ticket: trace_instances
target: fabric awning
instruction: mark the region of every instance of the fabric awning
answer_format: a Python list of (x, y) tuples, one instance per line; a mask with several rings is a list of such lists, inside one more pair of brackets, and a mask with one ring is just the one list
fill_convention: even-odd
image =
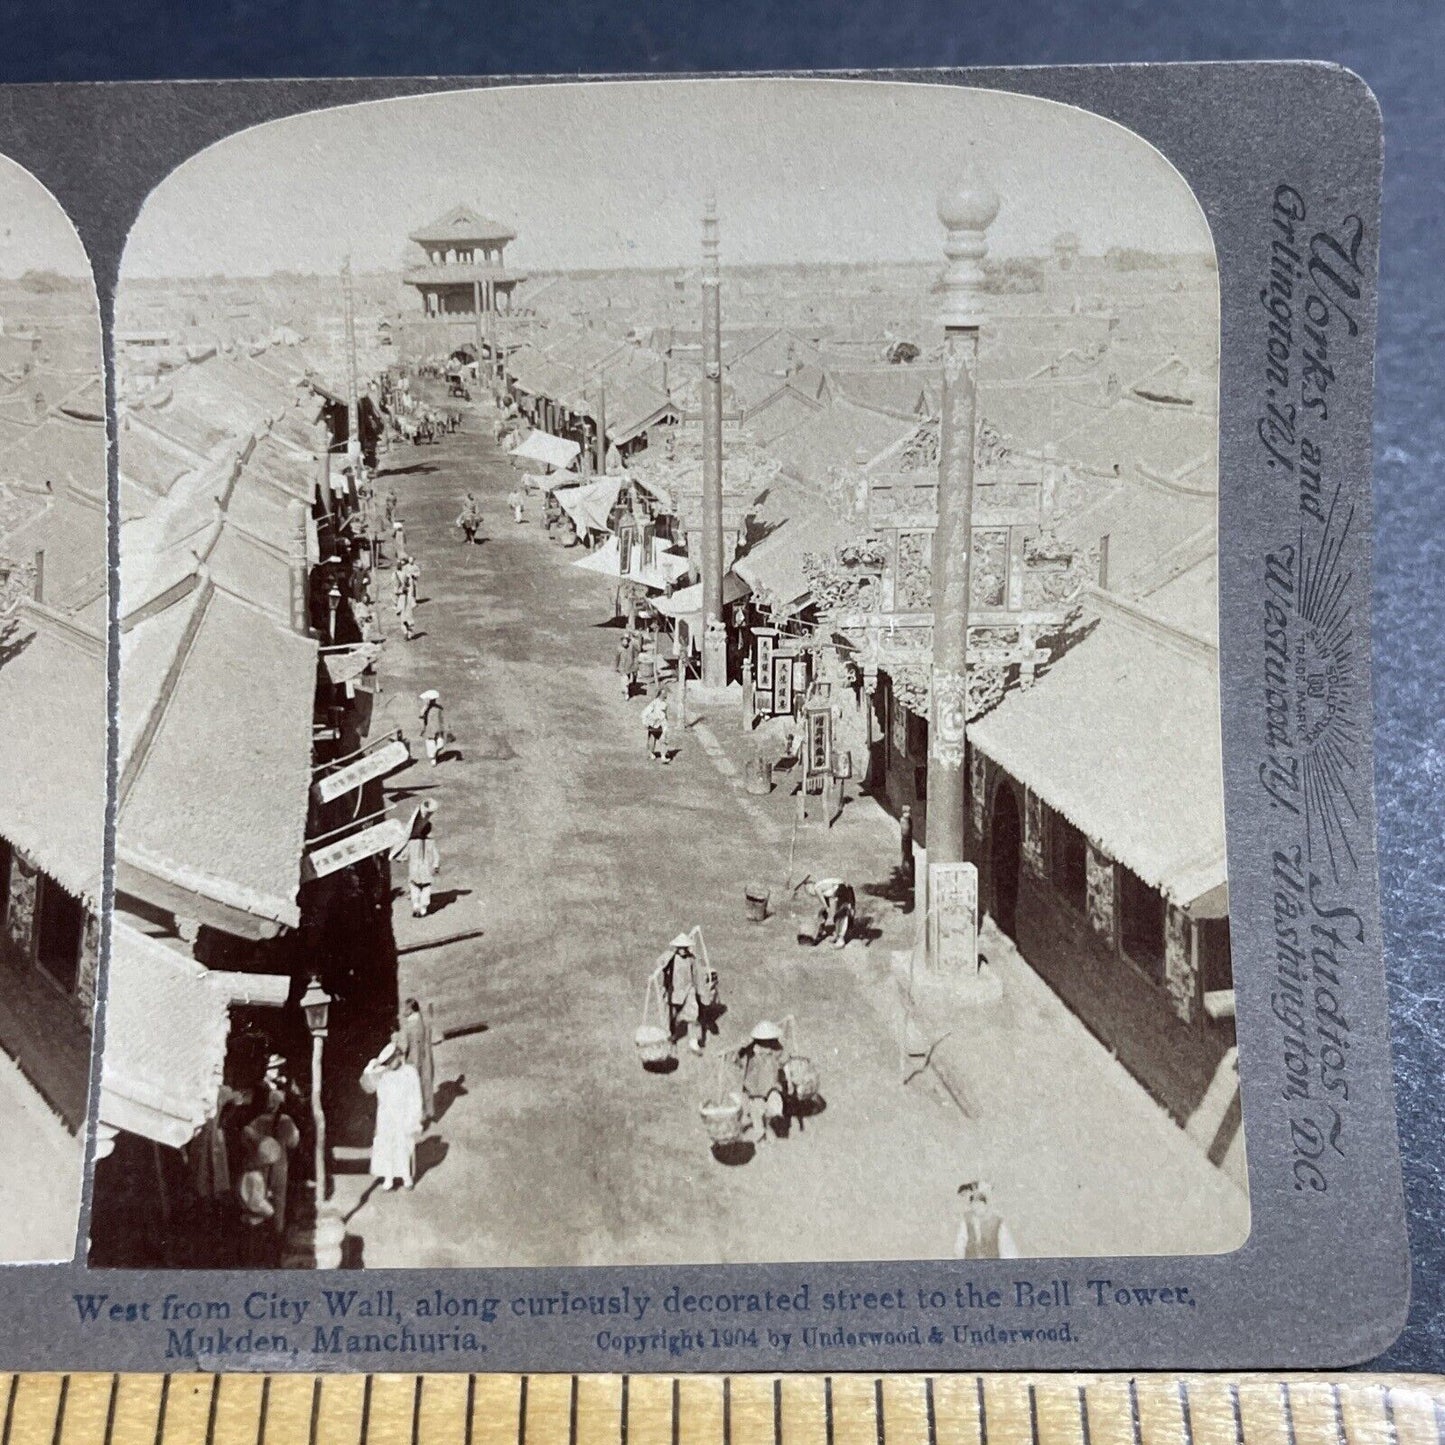
[[(700, 627), (702, 622), (703, 584), (699, 582), (680, 589), (669, 595), (653, 599), (652, 604), (655, 610), (673, 618), (686, 619)], [(723, 600), (726, 605), (749, 595), (750, 589), (744, 581), (730, 571), (724, 576)]]
[[(703, 601), (703, 585), (696, 583), (667, 595), (651, 599), (651, 604), (655, 610), (688, 625), (688, 640), (693, 651), (700, 651), (704, 622), (702, 609)], [(730, 571), (724, 576), (723, 599), (725, 604), (735, 602), (748, 595), (750, 590), (747, 584)]]
[(329, 680), (334, 684), (350, 682), (365, 672), (381, 655), (383, 645), (374, 641), (340, 651), (328, 651), (322, 655)]
[(662, 592), (688, 573), (689, 565), (686, 558), (674, 553), (656, 552), (651, 565), (641, 562), (638, 549), (634, 549), (632, 566), (625, 575), (620, 571), (620, 547), (617, 537), (610, 537), (602, 546), (572, 564), (581, 569), (596, 572), (619, 581), (632, 581)]
[(542, 463), (560, 469), (568, 467), (581, 450), (577, 442), (535, 429), (510, 452), (513, 457)]
[(574, 486), (555, 488), (554, 493), (558, 502), (576, 524), (579, 532), (594, 531), (609, 531), (608, 520), (616, 504), (621, 485), (619, 480), (612, 478), (600, 478), (592, 482)]

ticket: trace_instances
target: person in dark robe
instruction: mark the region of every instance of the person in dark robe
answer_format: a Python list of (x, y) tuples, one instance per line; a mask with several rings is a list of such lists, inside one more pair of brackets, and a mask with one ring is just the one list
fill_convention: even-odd
[(402, 1050), (405, 1060), (416, 1069), (421, 1086), (423, 1124), (429, 1124), (435, 1117), (435, 1080), (432, 1033), (430, 1025), (417, 999), (408, 997), (403, 1007), (401, 1022)]
[(421, 803), (413, 817), (408, 838), (392, 858), (406, 857), (412, 916), (418, 918), (424, 917), (430, 912), (431, 892), (435, 877), (441, 870), (441, 861), (433, 833), (435, 806), (429, 799)]

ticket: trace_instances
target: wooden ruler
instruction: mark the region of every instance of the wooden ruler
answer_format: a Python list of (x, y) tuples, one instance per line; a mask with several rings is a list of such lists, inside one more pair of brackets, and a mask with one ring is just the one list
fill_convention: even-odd
[(940, 1445), (1445, 1445), (1445, 1378), (1371, 1375), (816, 1375), (648, 1376), (582, 1375), (126, 1375), (34, 1373), (0, 1376), (4, 1415), (2, 1445)]

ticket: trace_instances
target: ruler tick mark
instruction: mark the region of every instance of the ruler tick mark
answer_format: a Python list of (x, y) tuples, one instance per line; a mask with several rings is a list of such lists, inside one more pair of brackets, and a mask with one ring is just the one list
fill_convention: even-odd
[(886, 1439), (886, 1432), (883, 1396), (883, 1382), (881, 1378), (876, 1378), (874, 1386), (874, 1399), (875, 1433), (876, 1445), (885, 1445)]
[(269, 1398), (272, 1379), (270, 1375), (263, 1376), (256, 1441), (258, 1445), (265, 1445), (265, 1440), (269, 1407)]
[(12, 1432), (14, 1410), (20, 1377), (18, 1373), (12, 1376), (8, 1393), (4, 1421), (3, 1434), (0, 1438), (4, 1445), (10, 1445)]
[(1382, 1408), (1388, 1431), (1389, 1445), (1399, 1445), (1399, 1438), (1395, 1415), (1392, 1389), (1388, 1384), (1381, 1387), (1382, 1403)]
[(1194, 1435), (1191, 1405), (1186, 1380), (1180, 1379), (1177, 1386), (1180, 1413), (1185, 1445), (1194, 1445)]
[(411, 1436), (412, 1445), (418, 1445), (420, 1437), (420, 1426), (423, 1390), (425, 1377), (419, 1374), (416, 1378), (414, 1392), (412, 1413)]
[(569, 1398), (569, 1445), (577, 1445), (579, 1389), (579, 1378), (575, 1373), (571, 1376)]
[(1346, 1445), (1346, 1441), (1342, 1403), (1338, 1384), (1332, 1381), (1329, 1385), (1337, 1445)]
[(322, 1383), (319, 1375), (313, 1382), (308, 1439), (308, 1445), (316, 1445), (319, 1425)]
[(119, 1374), (113, 1374), (109, 1392), (104, 1439), (104, 1445), (111, 1445), (113, 1438), (120, 1379)]
[(52, 1435), (52, 1445), (60, 1445), (63, 1430), (70, 1380), (70, 1376), (67, 1372), (61, 1378), (56, 1414)]
[(1290, 1445), (1299, 1445), (1294, 1416), (1294, 1403), (1288, 1382), (1281, 1382), (1279, 1386), (1281, 1409), (1286, 1431), (1286, 1437)]
[(212, 1386), (209, 1404), (208, 1417), (205, 1439), (207, 1445), (214, 1445), (221, 1382), (222, 1378), (219, 1374), (212, 1377)]
[[(930, 1376), (925, 1378), (926, 1431), (927, 1445), (937, 1445), (937, 1424), (934, 1385), (934, 1378)], [(831, 1445), (831, 1430), (829, 1444)]]
[(528, 1376), (524, 1375), (520, 1379), (518, 1418), (518, 1431), (517, 1435), (518, 1445), (525, 1445), (526, 1437), (527, 1404), (528, 1396)]
[(983, 1381), (982, 1377), (976, 1377), (976, 1393), (978, 1416), (979, 1438), (980, 1445), (988, 1445), (988, 1435), (987, 1408)]
[[(161, 1389), (154, 1440), (154, 1445), (162, 1445), (167, 1417), (170, 1382), (171, 1377), (168, 1373), (162, 1377)], [(6, 1433), (8, 1442), (8, 1428)]]
[(826, 1445), (834, 1445), (834, 1411), (832, 1381), (832, 1376), (824, 1376), (824, 1403), (825, 1435)]
[(1092, 1445), (1088, 1397), (1085, 1387), (1080, 1385), (1077, 1392), (1082, 1445)]

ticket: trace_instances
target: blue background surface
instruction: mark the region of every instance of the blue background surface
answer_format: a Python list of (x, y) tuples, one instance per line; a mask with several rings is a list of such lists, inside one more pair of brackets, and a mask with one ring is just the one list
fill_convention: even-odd
[(1415, 1269), (1410, 1325), (1380, 1366), (1445, 1372), (1445, 1157), (1441, 1126), (1445, 1065), (1445, 995), (1438, 958), (1445, 933), (1445, 891), (1439, 865), (1445, 749), (1440, 707), (1445, 606), (1445, 505), (1438, 490), (1445, 445), (1440, 379), (1445, 328), (1440, 221), (1445, 208), (1445, 0), (1270, 0), (1198, 0), (1189, 7), (1164, 0), (968, 0), (719, 0), (693, 5), (656, 0), (575, 0), (569, 4), (451, 0), (201, 0), (83, 3), (79, 0), (0, 0), (0, 81), (902, 67), (1178, 60), (1302, 58), (1338, 61), (1358, 71), (1377, 92), (1386, 120), (1386, 170), (1375, 460), (1377, 530), (1374, 628), (1377, 753), (1385, 940), (1391, 978), (1398, 1100)]

